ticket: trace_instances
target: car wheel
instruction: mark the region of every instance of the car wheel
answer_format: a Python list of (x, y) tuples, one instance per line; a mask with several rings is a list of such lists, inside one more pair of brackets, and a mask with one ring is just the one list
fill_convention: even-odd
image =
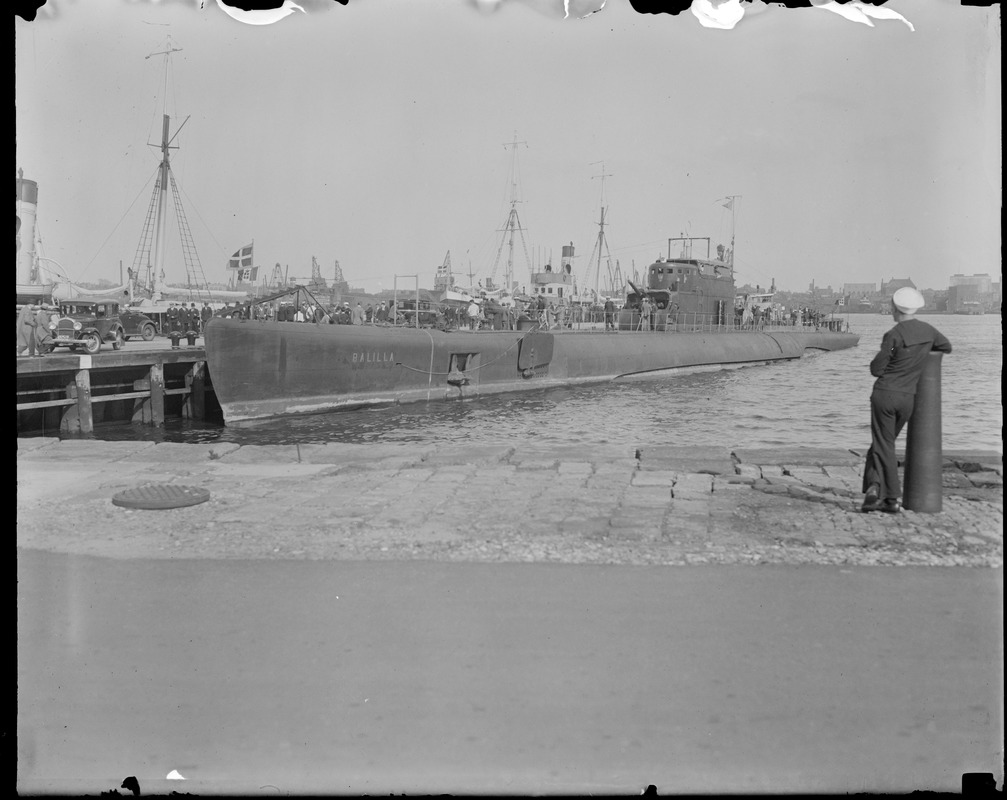
[(122, 348), (125, 342), (124, 331), (121, 328), (116, 331), (114, 341), (113, 339), (112, 345), (114, 350), (118, 350)]
[(153, 324), (148, 323), (143, 326), (141, 333), (143, 340), (148, 342), (154, 340), (156, 333), (155, 328)]
[(102, 343), (101, 338), (97, 332), (92, 331), (87, 333), (82, 337), (86, 351), (90, 354), (95, 354), (99, 352)]

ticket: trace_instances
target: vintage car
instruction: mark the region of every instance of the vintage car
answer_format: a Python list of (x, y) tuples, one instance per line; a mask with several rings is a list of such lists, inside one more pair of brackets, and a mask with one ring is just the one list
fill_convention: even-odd
[(84, 298), (59, 302), (58, 312), (53, 314), (49, 326), (52, 336), (52, 347), (66, 346), (72, 349), (82, 348), (90, 354), (98, 353), (103, 343), (107, 342), (112, 344), (113, 349), (119, 350), (125, 342), (125, 333), (119, 314), (119, 300), (99, 298)]
[(157, 326), (154, 320), (145, 314), (135, 309), (126, 307), (119, 310), (119, 318), (124, 330), (124, 336), (127, 341), (134, 336), (139, 336), (145, 341), (152, 341), (157, 333)]

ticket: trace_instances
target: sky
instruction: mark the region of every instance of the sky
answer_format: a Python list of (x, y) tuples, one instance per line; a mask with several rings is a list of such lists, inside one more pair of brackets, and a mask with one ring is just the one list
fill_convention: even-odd
[[(603, 284), (615, 265), (627, 276), (667, 253), (672, 236), (711, 237), (714, 245), (735, 238), (736, 281), (793, 291), (909, 277), (921, 288), (945, 289), (952, 273), (1001, 275), (1001, 63), (999, 9), (962, 6), (955, 0), (893, 0), (884, 6), (905, 16), (862, 25), (824, 9), (745, 4), (745, 16), (732, 30), (707, 29), (694, 14), (638, 14), (627, 0), (610, 0), (594, 15), (589, 0), (571, 0), (567, 19), (562, 0), (350, 0), (347, 5), (311, 0), (274, 25), (247, 25), (228, 16), (214, 1), (50, 0), (33, 22), (15, 19), (17, 167), (39, 184), (38, 229), (43, 255), (56, 260), (73, 281), (119, 280), (120, 265), (132, 265), (154, 186), (163, 113), (171, 116), (173, 172), (206, 280), (224, 282), (229, 255), (253, 240), (261, 277), (279, 263), (289, 277), (310, 276), (312, 255), (330, 280), (337, 259), (347, 282), (368, 292), (431, 285), (448, 252), (457, 281), (505, 277), (510, 249), (503, 230), (513, 207), (524, 230), (516, 238), (511, 269), (519, 285), (546, 263), (558, 264), (563, 244), (575, 244), (574, 273), (582, 287)], [(185, 283), (179, 233), (173, 215), (168, 219), (166, 281)], [(598, 223), (602, 205), (607, 209), (603, 243)], [(705, 256), (706, 244), (697, 242), (692, 255)]]

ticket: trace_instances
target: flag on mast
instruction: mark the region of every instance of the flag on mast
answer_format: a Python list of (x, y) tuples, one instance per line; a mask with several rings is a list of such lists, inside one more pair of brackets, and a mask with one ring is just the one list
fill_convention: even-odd
[(233, 270), (243, 270), (253, 267), (253, 245), (249, 244), (237, 250), (229, 260), (227, 268)]
[(734, 198), (724, 198), (728, 201), (722, 204), (723, 207), (728, 210), (733, 210)]

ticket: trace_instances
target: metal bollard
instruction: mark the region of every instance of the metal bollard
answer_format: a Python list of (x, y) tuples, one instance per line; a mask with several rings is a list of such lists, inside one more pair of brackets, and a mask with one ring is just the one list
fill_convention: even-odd
[(177, 331), (170, 331), (169, 336), (171, 343), (172, 349), (179, 349), (180, 344), (180, 333)]
[(917, 389), (913, 412), (907, 427), (907, 435), (903, 506), (911, 511), (936, 513), (942, 511), (942, 436), (941, 413), (941, 373), (942, 353), (934, 351), (926, 358)]

